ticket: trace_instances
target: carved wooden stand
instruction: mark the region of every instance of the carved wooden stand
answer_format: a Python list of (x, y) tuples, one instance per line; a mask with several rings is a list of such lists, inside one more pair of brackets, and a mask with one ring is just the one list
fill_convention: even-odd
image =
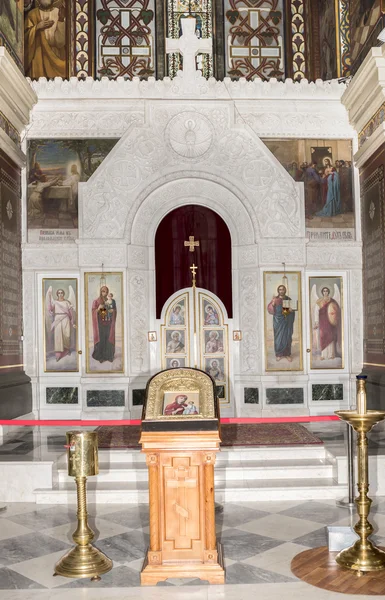
[(153, 585), (168, 578), (178, 577), (199, 578), (214, 584), (223, 584), (225, 577), (221, 547), (216, 540), (214, 494), (214, 466), (220, 440), (218, 431), (152, 432), (143, 431), (141, 437), (142, 451), (146, 453), (146, 457), (149, 473), (150, 533), (150, 544), (141, 573), (141, 585)]

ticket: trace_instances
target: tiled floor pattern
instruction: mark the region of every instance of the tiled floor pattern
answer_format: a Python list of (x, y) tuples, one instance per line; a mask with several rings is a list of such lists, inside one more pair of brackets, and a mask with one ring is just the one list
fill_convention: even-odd
[[(10, 504), (0, 515), (0, 598), (12, 598), (10, 590), (75, 590), (82, 587), (92, 590), (123, 588), (137, 588), (139, 594), (139, 575), (148, 541), (148, 505), (93, 505), (89, 507), (90, 523), (96, 534), (96, 545), (113, 560), (114, 566), (111, 572), (103, 576), (99, 584), (86, 580), (74, 580), (52, 576), (54, 564), (72, 545), (72, 534), (75, 528), (76, 512), (74, 506), (49, 506), (30, 504)], [(349, 513), (330, 500), (322, 502), (315, 501), (301, 502), (263, 502), (231, 503), (216, 506), (217, 532), (223, 545), (226, 565), (226, 586), (251, 585), (258, 593), (258, 585), (273, 584), (277, 591), (284, 585), (299, 582), (290, 571), (291, 558), (305, 549), (327, 544), (325, 525), (349, 524)], [(385, 499), (381, 499), (374, 505), (373, 520), (377, 527), (376, 542), (385, 545)], [(196, 579), (186, 579), (161, 582), (157, 587), (196, 587), (203, 590), (207, 583)], [(74, 598), (72, 592), (62, 598)], [(207, 598), (204, 591), (202, 598)]]

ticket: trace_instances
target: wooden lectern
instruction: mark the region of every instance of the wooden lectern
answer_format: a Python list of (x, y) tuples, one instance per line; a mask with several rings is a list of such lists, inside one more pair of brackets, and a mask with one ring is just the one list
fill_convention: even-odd
[(150, 544), (141, 573), (141, 585), (153, 585), (168, 578), (196, 577), (217, 584), (223, 584), (225, 577), (221, 547), (216, 541), (214, 493), (214, 465), (220, 442), (219, 429), (220, 425), (218, 403), (214, 382), (204, 371), (188, 368), (182, 368), (162, 371), (150, 379), (147, 386), (140, 442), (146, 455), (149, 475)]

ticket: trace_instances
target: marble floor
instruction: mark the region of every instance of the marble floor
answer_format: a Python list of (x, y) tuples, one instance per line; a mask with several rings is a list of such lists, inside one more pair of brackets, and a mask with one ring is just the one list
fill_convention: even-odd
[[(195, 600), (251, 600), (257, 596), (264, 599), (335, 599), (341, 595), (320, 590), (301, 582), (291, 573), (290, 564), (293, 557), (304, 550), (328, 544), (325, 525), (350, 525), (349, 511), (336, 507), (334, 501), (228, 503), (216, 506), (217, 535), (223, 545), (226, 568), (226, 586), (211, 586), (197, 579), (169, 580), (154, 587), (139, 588), (139, 575), (148, 541), (148, 505), (89, 505), (90, 523), (96, 533), (95, 544), (113, 560), (114, 568), (97, 583), (87, 580), (74, 580), (52, 576), (54, 564), (72, 545), (71, 536), (75, 528), (76, 511), (74, 506), (58, 506), (27, 504), (10, 504), (0, 514), (0, 598), (8, 600), (49, 599), (60, 600), (129, 598), (166, 600), (184, 598)], [(385, 545), (385, 497), (376, 500), (373, 510), (373, 520), (376, 530), (374, 537), (377, 544)], [(356, 596), (362, 599), (370, 596)]]

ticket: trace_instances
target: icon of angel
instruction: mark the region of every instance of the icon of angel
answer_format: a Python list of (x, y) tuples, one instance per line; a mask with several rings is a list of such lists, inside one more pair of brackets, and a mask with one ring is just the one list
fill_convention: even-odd
[(45, 299), (45, 319), (47, 339), (52, 343), (47, 344), (47, 350), (53, 348), (57, 363), (66, 356), (71, 354), (71, 350), (75, 350), (75, 345), (76, 335), (74, 335), (74, 329), (76, 329), (76, 295), (72, 286), (68, 285), (68, 299), (65, 298), (66, 294), (64, 288), (58, 288), (54, 294), (52, 286), (48, 288)]
[(342, 357), (341, 342), (342, 325), (341, 320), (341, 299), (340, 288), (335, 282), (333, 287), (323, 286), (317, 290), (317, 285), (313, 284), (311, 291), (311, 304), (313, 311), (313, 328), (315, 348), (316, 354), (320, 356), (320, 360), (329, 360)]
[(184, 307), (180, 302), (173, 307), (171, 314), (170, 321), (170, 325), (184, 325), (185, 323)]

